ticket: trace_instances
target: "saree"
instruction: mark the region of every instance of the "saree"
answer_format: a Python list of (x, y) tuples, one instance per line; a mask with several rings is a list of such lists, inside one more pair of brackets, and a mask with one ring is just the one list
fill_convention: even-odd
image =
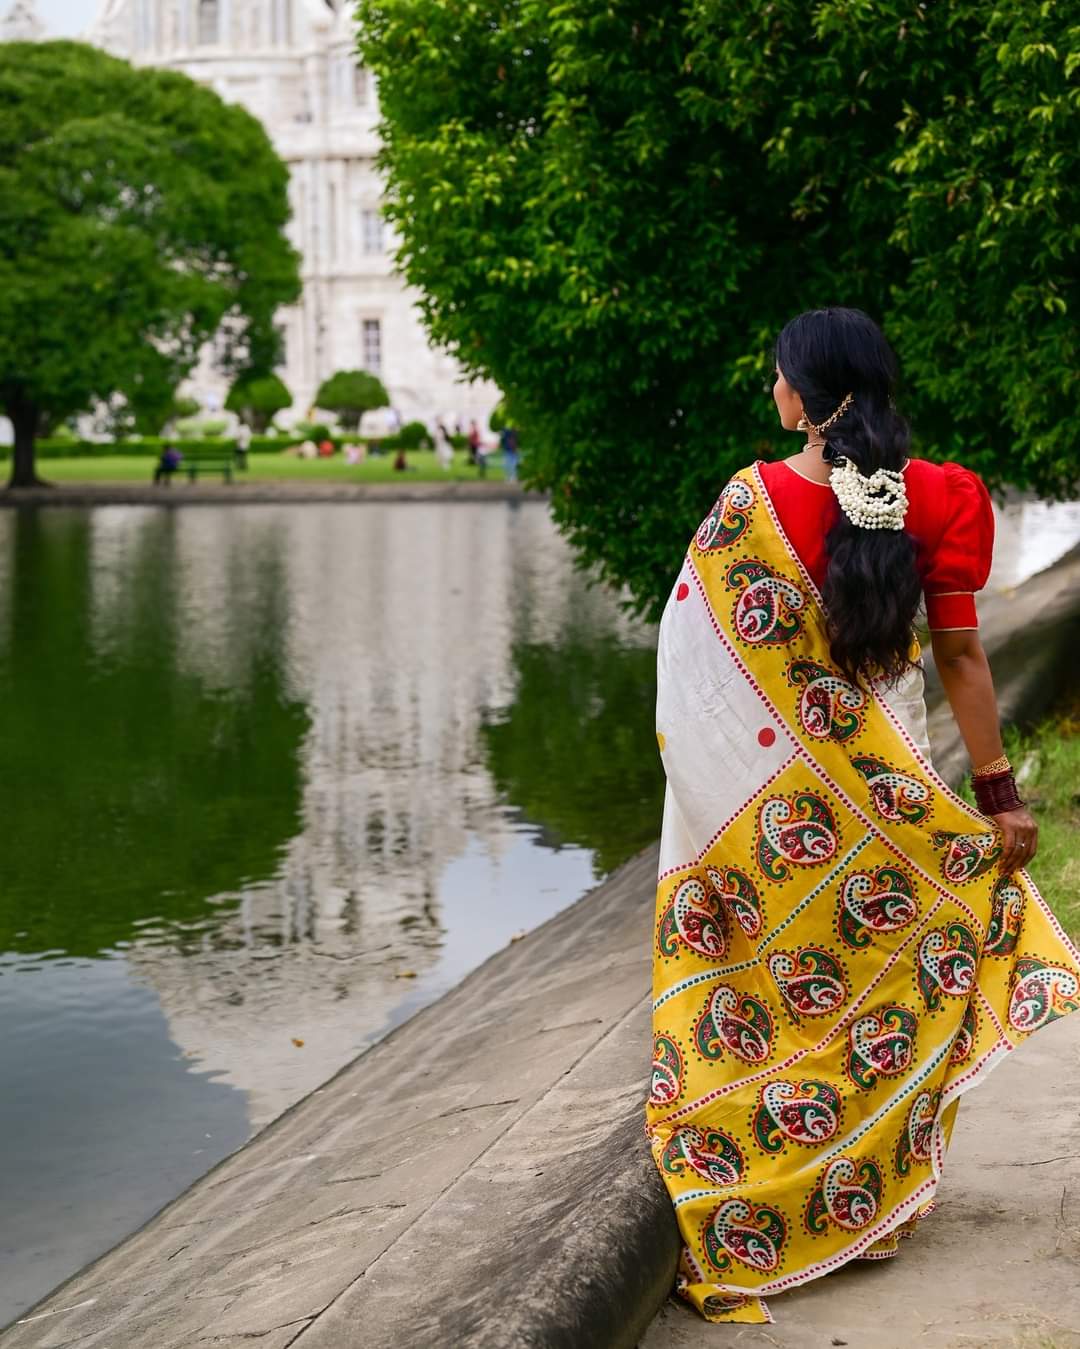
[(644, 1133), (673, 1203), (682, 1243), (675, 1290), (712, 1323), (772, 1321), (765, 1298), (827, 1273), (855, 1258), (886, 1259), (932, 1208), (958, 1100), (1030, 1034), (1080, 1006), (1080, 958), (1025, 872), (1000, 874), (1001, 834), (942, 780), (876, 685), (856, 687), (832, 665), (821, 597), (784, 534), (756, 466), (736, 473), (693, 538), (661, 619), (658, 646), (657, 738), (667, 778), (653, 944), (653, 1072)]

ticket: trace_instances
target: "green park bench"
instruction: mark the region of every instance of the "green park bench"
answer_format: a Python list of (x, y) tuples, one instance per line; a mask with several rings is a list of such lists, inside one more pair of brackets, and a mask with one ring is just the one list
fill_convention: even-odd
[(183, 456), (178, 471), (185, 472), (189, 482), (195, 482), (200, 472), (208, 473), (221, 472), (226, 483), (231, 483), (235, 462), (235, 454), (232, 448), (209, 447), (197, 449), (187, 448), (183, 450)]
[(237, 469), (247, 469), (247, 453), (231, 445), (225, 447), (217, 446), (197, 447), (186, 446), (181, 450), (182, 458), (175, 471), (176, 474), (185, 474), (189, 482), (195, 482), (200, 472), (205, 473), (221, 472), (225, 483), (232, 483), (233, 472)]

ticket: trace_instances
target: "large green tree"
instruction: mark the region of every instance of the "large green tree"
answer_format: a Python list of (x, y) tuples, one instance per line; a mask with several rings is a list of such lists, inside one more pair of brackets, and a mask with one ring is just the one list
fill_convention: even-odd
[(12, 486), (35, 483), (34, 438), (46, 424), (100, 402), (141, 411), (159, 406), (194, 365), (201, 346), (217, 333), (223, 368), (268, 370), (278, 352), (273, 313), (299, 294), (298, 257), (283, 235), (288, 216), (287, 171), (256, 119), (180, 73), (132, 66), (81, 43), (49, 42), (0, 44), (0, 404), (15, 426)]
[(909, 0), (773, 0), (768, 5), (696, 0), (660, 6), (641, 0), (480, 0), (464, 8), (438, 0), (360, 0), (360, 53), (379, 76), (390, 215), (400, 235), (399, 265), (418, 289), (431, 335), (454, 351), (470, 373), (495, 378), (530, 434), (529, 479), (552, 490), (555, 515), (586, 556), (655, 611), (689, 534), (733, 469), (782, 447), (774, 409), (763, 387), (776, 331), (796, 311), (824, 304), (858, 304), (882, 321), (905, 362), (919, 453), (962, 459), (989, 477), (1051, 494), (1073, 490), (1078, 476), (1080, 175), (1075, 172), (1080, 106), (1080, 24), (1075, 7), (1032, 0), (917, 5)]

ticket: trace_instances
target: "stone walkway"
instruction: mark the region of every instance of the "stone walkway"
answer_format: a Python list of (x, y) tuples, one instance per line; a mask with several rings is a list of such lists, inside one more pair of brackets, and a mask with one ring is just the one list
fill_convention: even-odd
[(984, 1349), (1080, 1349), (1080, 1013), (1041, 1030), (962, 1099), (939, 1195), (939, 1207), (892, 1261), (857, 1263), (769, 1301), (775, 1323), (766, 1327), (708, 1325), (687, 1304), (669, 1299), (640, 1343), (639, 1349), (818, 1349), (846, 1345), (853, 1349)]

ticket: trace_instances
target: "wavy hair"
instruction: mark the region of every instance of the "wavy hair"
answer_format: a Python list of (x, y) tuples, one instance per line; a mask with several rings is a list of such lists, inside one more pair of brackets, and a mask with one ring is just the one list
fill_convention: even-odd
[[(856, 309), (831, 307), (804, 312), (788, 322), (779, 335), (775, 349), (776, 364), (789, 385), (801, 396), (807, 417), (816, 424), (827, 420), (850, 390), (854, 396), (851, 407), (824, 433), (826, 458), (845, 457), (867, 477), (878, 469), (901, 470), (911, 442), (908, 424), (897, 412), (894, 399), (899, 372), (896, 356), (880, 328), (866, 313)], [(842, 512), (825, 539), (828, 561), (822, 596), (827, 618), (832, 658), (848, 678), (859, 684), (876, 676), (898, 677), (913, 666), (909, 654), (921, 591), (914, 540), (906, 530), (870, 530), (855, 526)]]

